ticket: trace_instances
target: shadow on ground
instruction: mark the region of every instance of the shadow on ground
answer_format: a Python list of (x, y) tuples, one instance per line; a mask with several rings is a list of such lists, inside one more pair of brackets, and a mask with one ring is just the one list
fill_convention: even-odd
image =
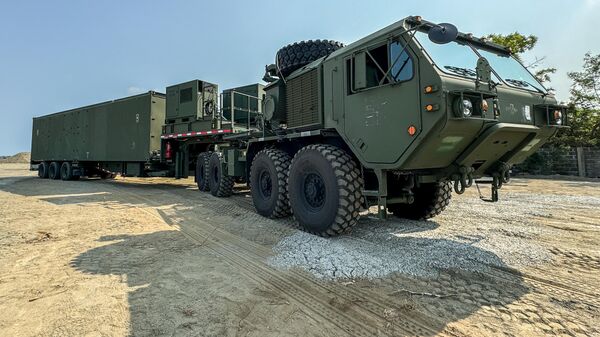
[[(218, 247), (212, 250), (177, 231), (162, 231), (148, 234), (107, 236), (99, 238), (103, 245), (80, 254), (71, 261), (71, 266), (81, 272), (94, 275), (123, 275), (129, 287), (130, 332), (132, 336), (234, 336), (238, 335), (277, 336), (285, 335), (342, 336), (348, 335), (343, 325), (345, 319), (362, 321), (386, 335), (406, 334), (408, 318), (415, 317), (421, 322), (427, 322), (426, 329), (414, 331), (422, 335), (433, 335), (443, 330), (451, 323), (464, 319), (484, 308), (504, 308), (528, 292), (518, 272), (509, 269), (498, 255), (474, 246), (477, 237), (461, 242), (441, 238), (433, 239), (414, 235), (434, 230), (438, 225), (434, 222), (416, 222), (373, 225), (369, 219), (363, 219), (354, 233), (332, 239), (319, 238), (289, 229), (279, 230), (288, 220), (275, 221), (245, 214), (250, 211), (238, 207), (237, 212), (241, 215), (221, 224), (219, 228), (261, 245), (266, 245), (260, 234), (271, 233), (284, 243), (276, 246), (277, 254), (293, 261), (306, 261), (295, 265), (318, 275), (330, 268), (341, 270), (348, 267), (348, 277), (353, 278), (351, 270), (361, 267), (357, 262), (365, 263), (363, 267), (400, 268), (372, 281), (357, 278), (355, 286), (336, 281), (319, 281), (314, 285), (301, 278), (306, 273), (294, 269), (276, 272), (279, 277), (297, 284), (306, 283), (307, 290), (329, 299), (326, 309), (339, 314), (339, 320), (324, 322), (324, 316), (289, 298), (285, 290), (275, 291), (278, 287), (266, 277), (264, 283), (249, 279), (243, 274), (252, 272), (220, 255)], [(165, 198), (174, 204), (174, 212), (160, 212), (167, 224), (177, 223), (183, 232), (198, 226), (196, 210), (187, 206), (185, 211), (178, 212), (177, 207), (195, 200), (210, 201), (207, 206), (221, 204), (236, 208), (233, 200), (213, 198), (182, 185), (132, 183), (124, 181), (100, 183), (94, 181), (62, 182), (26, 178), (6, 185), (0, 185), (0, 190), (27, 196), (37, 196), (58, 206), (83, 202), (102, 203), (107, 201), (127, 207), (140, 201), (123, 201), (128, 192), (151, 197), (157, 194), (170, 193)], [(365, 308), (388, 308), (374, 313), (379, 316), (374, 322), (371, 317), (347, 317), (361, 303), (372, 303)], [(483, 263), (495, 266), (491, 271), (482, 272), (469, 266)], [(402, 269), (403, 265), (415, 265), (415, 258), (420, 261), (417, 274)], [(302, 240), (288, 241), (294, 235), (300, 235)], [(219, 207), (214, 207), (215, 216), (221, 216)], [(318, 249), (325, 254), (306, 254)], [(339, 328), (325, 331), (327, 325)], [(45, 185), (44, 189), (37, 188), (39, 183)]]

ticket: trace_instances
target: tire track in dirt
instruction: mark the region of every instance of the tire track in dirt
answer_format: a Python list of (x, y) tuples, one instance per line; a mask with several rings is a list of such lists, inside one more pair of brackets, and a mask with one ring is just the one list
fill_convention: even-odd
[[(379, 335), (389, 335), (380, 329), (390, 322), (383, 316), (385, 309), (397, 307), (387, 299), (379, 298), (376, 302), (387, 303), (391, 305), (387, 308), (379, 303), (374, 303), (374, 294), (354, 293), (340, 290), (295, 271), (289, 272), (290, 276), (286, 276), (261, 262), (270, 254), (270, 250), (231, 233), (212, 226), (197, 219), (185, 219), (190, 224), (184, 224), (166, 214), (160, 210), (161, 204), (130, 190), (130, 188), (124, 189), (113, 183), (107, 183), (118, 192), (126, 194), (143, 202), (161, 214), (161, 216), (152, 213), (139, 206), (131, 205), (142, 210), (153, 216), (173, 225), (191, 239), (199, 243), (210, 243), (209, 247), (235, 265), (244, 270), (246, 275), (258, 284), (279, 290), (299, 305), (352, 336), (373, 336), (374, 332), (378, 330)], [(432, 319), (417, 320), (402, 316), (403, 322), (394, 322), (395, 328), (394, 335), (433, 335), (439, 332), (430, 328)], [(191, 203), (188, 199), (182, 198), (183, 202), (187, 204)], [(220, 202), (231, 202), (221, 199), (216, 199)]]
[[(356, 305), (369, 312), (373, 315), (389, 322), (383, 315), (387, 311), (393, 309), (402, 312), (403, 322), (394, 322), (395, 325), (400, 324), (403, 329), (415, 334), (420, 335), (426, 333), (436, 334), (440, 332), (430, 328), (433, 326), (438, 326), (443, 327), (445, 324), (432, 317), (425, 317), (403, 310), (399, 305), (388, 298), (367, 290), (356, 287), (352, 287), (342, 286), (313, 277), (306, 272), (299, 270), (290, 270), (289, 272), (304, 282), (300, 286), (304, 284), (311, 284), (320, 286), (325, 293), (335, 294), (343, 298), (345, 303), (351, 303)], [(240, 247), (244, 247), (246, 250), (256, 252), (259, 259), (264, 260), (272, 254), (272, 250), (264, 246), (245, 239), (228, 231), (218, 229), (222, 234), (227, 236), (228, 240), (237, 242)], [(247, 198), (239, 194), (227, 199), (215, 199), (220, 203), (228, 203), (245, 209), (252, 212), (251, 215), (258, 220), (265, 220), (265, 218), (255, 213), (251, 199)], [(194, 205), (190, 200), (188, 196), (182, 195), (175, 190), (169, 190), (165, 189), (165, 192), (176, 194), (180, 197), (189, 205)], [(287, 221), (284, 219), (273, 220), (282, 223)], [(448, 334), (452, 335), (449, 331)]]
[[(186, 225), (165, 214), (184, 233), (191, 236), (193, 240), (203, 242), (212, 235), (216, 240), (220, 250), (225, 250), (230, 261), (246, 271), (249, 277), (259, 284), (267, 285), (280, 291), (302, 306), (352, 335), (360, 336), (361, 332), (368, 334), (389, 322), (382, 313), (391, 308), (401, 310), (396, 303), (389, 299), (364, 289), (353, 287), (339, 286), (306, 276), (304, 271), (290, 271), (291, 276), (284, 279), (279, 275), (273, 273), (271, 268), (257, 261), (262, 261), (272, 253), (268, 248), (245, 239), (228, 231), (217, 228), (208, 231), (207, 227), (213, 227), (201, 221), (185, 219)], [(493, 271), (485, 274), (496, 279), (513, 282), (518, 278), (524, 279), (537, 288), (565, 297), (577, 296), (585, 298), (585, 302), (596, 307), (600, 306), (592, 293), (587, 293), (554, 280), (550, 280), (533, 275), (527, 275), (511, 270), (491, 266)], [(403, 332), (400, 334), (439, 334), (439, 329), (430, 329), (431, 326), (445, 326), (431, 317), (423, 317), (410, 312), (402, 312), (401, 322), (393, 321), (394, 326)], [(255, 212), (250, 199), (239, 194), (229, 199), (201, 200), (210, 203), (218, 203), (220, 207), (227, 209), (238, 207), (248, 211)], [(170, 189), (166, 187), (156, 187), (167, 195), (176, 196), (178, 200), (166, 197), (170, 203), (176, 202), (182, 205), (192, 207), (197, 206), (190, 197), (190, 191), (183, 189)], [(164, 204), (147, 198), (137, 193), (131, 192), (134, 188), (110, 184), (120, 192), (125, 193), (145, 202), (155, 210)], [(321, 298), (330, 298), (332, 294), (342, 299), (335, 304), (344, 308), (340, 310), (330, 310), (332, 306), (331, 300), (325, 301)], [(372, 322), (366, 326), (345, 322), (355, 320), (358, 317), (365, 318), (365, 322)], [(442, 329), (442, 334), (455, 335), (452, 329)], [(306, 292), (320, 294), (317, 296), (307, 297)], [(265, 218), (255, 215), (258, 221)], [(257, 273), (263, 276), (257, 278)]]
[[(600, 296), (600, 293), (596, 292), (594, 288), (587, 284), (578, 282), (576, 286), (570, 286), (558, 281), (552, 280), (536, 275), (529, 273), (517, 272), (507, 268), (503, 268), (493, 265), (485, 264), (494, 271), (483, 272), (492, 277), (509, 281), (516, 276), (520, 277), (524, 280), (533, 285), (539, 289), (544, 289), (548, 291), (548, 293), (552, 293), (564, 296), (568, 298), (575, 296), (585, 299), (582, 302), (595, 307), (600, 308), (600, 301), (597, 300)], [(589, 291), (589, 293), (581, 290), (582, 289)]]

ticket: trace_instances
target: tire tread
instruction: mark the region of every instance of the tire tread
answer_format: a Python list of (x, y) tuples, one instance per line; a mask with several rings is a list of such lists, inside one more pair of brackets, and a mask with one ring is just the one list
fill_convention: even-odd
[(289, 169), (291, 161), (291, 157), (285, 152), (281, 150), (272, 148), (267, 148), (258, 152), (254, 158), (255, 159), (262, 155), (266, 156), (274, 164), (277, 175), (278, 198), (274, 211), (267, 217), (274, 218), (281, 218), (289, 216), (291, 214), (291, 210), (289, 202), (288, 187), (288, 183)]
[(348, 155), (345, 151), (335, 146), (327, 144), (313, 144), (305, 147), (298, 151), (292, 160), (291, 167), (296, 159), (306, 151), (318, 151), (330, 164), (334, 171), (339, 189), (339, 198), (337, 214), (334, 220), (327, 229), (320, 231), (313, 231), (303, 227), (299, 222), (297, 217), (294, 216), (296, 225), (301, 229), (315, 235), (326, 237), (335, 236), (344, 233), (354, 226), (358, 221), (362, 204), (362, 197), (363, 179), (359, 169), (353, 158)]

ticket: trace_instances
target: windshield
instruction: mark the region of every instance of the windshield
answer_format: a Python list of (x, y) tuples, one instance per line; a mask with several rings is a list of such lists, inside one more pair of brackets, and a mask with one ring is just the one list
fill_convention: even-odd
[(421, 44), (430, 56), (435, 64), (443, 71), (449, 73), (475, 79), (476, 77), (475, 67), (477, 63), (478, 57), (472, 50), (470, 47), (455, 42), (442, 45), (431, 42), (426, 33), (418, 32), (416, 36)]
[(492, 67), (505, 82), (513, 87), (517, 87), (537, 90), (546, 93), (546, 91), (533, 75), (516, 60), (511, 55), (499, 55), (479, 48), (478, 51), (482, 56), (486, 58)]
[[(417, 40), (421, 44), (438, 68), (447, 73), (475, 79), (477, 74), (475, 70), (479, 56), (467, 45), (455, 41), (447, 44), (436, 44), (430, 41), (426, 33), (418, 31), (416, 35)], [(499, 55), (486, 50), (478, 49), (477, 51), (486, 58), (496, 73), (501, 76), (505, 83), (513, 87), (543, 92), (547, 92), (540, 83), (516, 60), (510, 56)], [(493, 77), (493, 81), (501, 82), (494, 72)]]

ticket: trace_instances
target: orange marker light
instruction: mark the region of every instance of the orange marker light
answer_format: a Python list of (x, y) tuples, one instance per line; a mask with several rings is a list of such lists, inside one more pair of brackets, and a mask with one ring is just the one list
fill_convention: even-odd
[(415, 135), (417, 130), (415, 126), (414, 125), (410, 125), (412, 126), (409, 126), (407, 131), (410, 136), (414, 136)]
[(428, 86), (426, 87), (425, 88), (425, 93), (429, 93), (433, 92), (433, 88), (432, 86)]
[(433, 111), (434, 111), (435, 107), (434, 105), (430, 104), (425, 106), (426, 111), (430, 112)]

